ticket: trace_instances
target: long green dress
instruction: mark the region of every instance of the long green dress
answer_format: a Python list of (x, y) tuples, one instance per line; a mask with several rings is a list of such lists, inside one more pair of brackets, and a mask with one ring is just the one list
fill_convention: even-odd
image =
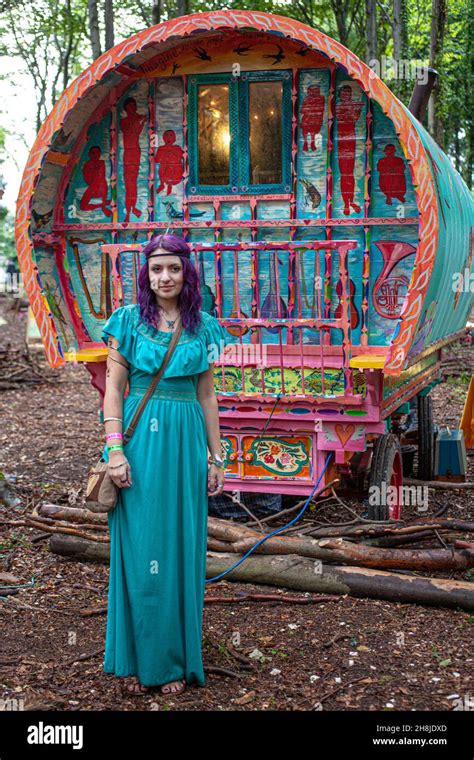
[[(110, 535), (110, 566), (104, 671), (119, 676), (135, 675), (144, 686), (157, 685), (184, 678), (189, 683), (205, 684), (201, 645), (206, 563), (208, 499), (208, 454), (205, 418), (196, 394), (199, 374), (205, 371), (232, 338), (213, 316), (201, 311), (202, 322), (197, 335), (184, 329), (167, 367), (124, 450), (131, 467), (132, 486), (120, 489), (117, 505), (108, 515)], [(103, 342), (112, 334), (119, 342), (118, 349), (129, 363), (129, 392), (123, 402), (123, 427), (125, 431), (154, 375), (161, 365), (173, 333), (156, 330), (140, 320), (139, 305), (122, 306), (111, 314), (102, 331)], [(103, 446), (103, 459), (108, 460), (107, 447)]]

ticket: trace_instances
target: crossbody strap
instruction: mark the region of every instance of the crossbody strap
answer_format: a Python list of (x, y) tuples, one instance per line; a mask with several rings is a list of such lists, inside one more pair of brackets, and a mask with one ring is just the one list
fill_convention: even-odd
[(145, 406), (152, 394), (156, 386), (160, 380), (183, 330), (183, 326), (180, 318), (180, 322), (178, 327), (174, 333), (161, 366), (157, 373), (151, 382), (149, 387), (143, 397), (124, 435), (124, 445), (131, 438), (143, 410)]

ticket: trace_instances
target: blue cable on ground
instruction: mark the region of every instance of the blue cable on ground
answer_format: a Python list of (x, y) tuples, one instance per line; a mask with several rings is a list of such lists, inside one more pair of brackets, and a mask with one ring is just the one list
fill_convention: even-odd
[(305, 503), (298, 514), (286, 525), (284, 525), (260, 539), (258, 541), (241, 559), (224, 572), (216, 576), (205, 581), (207, 583), (214, 581), (224, 576), (239, 565), (260, 545), (269, 538), (286, 529), (298, 520), (307, 508), (322, 478), (332, 456), (332, 451), (327, 458), (327, 459), (319, 477), (313, 489)]

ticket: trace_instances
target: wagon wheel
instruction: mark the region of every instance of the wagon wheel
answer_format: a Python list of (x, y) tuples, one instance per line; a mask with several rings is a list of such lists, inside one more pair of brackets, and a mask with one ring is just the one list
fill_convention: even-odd
[[(396, 486), (396, 499), (393, 504), (368, 504), (368, 518), (374, 520), (400, 519), (402, 504), (401, 487), (403, 483), (402, 457), (400, 444), (398, 438), (392, 434), (386, 434), (379, 437), (374, 444), (374, 451), (370, 473), (369, 488), (375, 486), (379, 489), (378, 493), (382, 495), (389, 486)], [(392, 501), (393, 497), (387, 500)]]
[(418, 396), (418, 479), (426, 481), (433, 480), (434, 472), (434, 428), (432, 404), (431, 396)]

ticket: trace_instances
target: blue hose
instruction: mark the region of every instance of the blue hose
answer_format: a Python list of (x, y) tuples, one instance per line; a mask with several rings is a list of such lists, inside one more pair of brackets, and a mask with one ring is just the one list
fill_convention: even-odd
[(279, 528), (258, 540), (258, 542), (237, 562), (224, 572), (212, 578), (206, 580), (207, 583), (220, 579), (242, 563), (256, 548), (269, 538), (275, 535), (289, 527), (299, 519), (307, 508), (322, 478), (332, 456), (332, 451), (327, 458), (327, 459), (319, 477), (313, 489), (305, 503), (298, 514), (286, 525)]

